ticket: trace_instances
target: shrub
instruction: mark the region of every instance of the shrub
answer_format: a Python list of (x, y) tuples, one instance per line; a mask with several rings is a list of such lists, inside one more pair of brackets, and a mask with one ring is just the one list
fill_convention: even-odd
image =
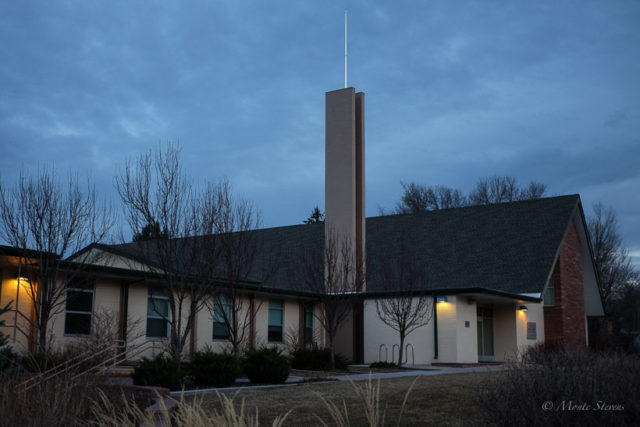
[(151, 359), (144, 357), (137, 363), (134, 369), (133, 378), (134, 384), (139, 385), (159, 386), (168, 388), (172, 390), (176, 390), (182, 387), (185, 375), (185, 372), (180, 361), (163, 355), (159, 355)]
[(369, 368), (378, 368), (387, 369), (394, 368), (398, 368), (398, 365), (394, 363), (383, 361), (377, 361), (379, 362), (374, 362), (370, 364)]
[(242, 369), (240, 361), (234, 356), (230, 354), (225, 354), (215, 353), (208, 348), (207, 350), (195, 352), (189, 364), (189, 370), (195, 384), (200, 386), (205, 385), (219, 387), (223, 387), (233, 385), (235, 381), (242, 373)]
[(28, 372), (37, 373), (44, 372), (64, 363), (68, 358), (60, 352), (51, 350), (48, 354), (40, 352), (26, 355), (21, 357), (20, 362), (24, 370)]
[[(297, 349), (291, 353), (292, 359), (292, 367), (296, 369), (317, 370), (331, 370), (330, 353), (330, 349)], [(346, 357), (339, 353), (335, 353), (335, 367), (338, 369), (346, 369), (348, 365), (348, 361)]]
[(290, 363), (288, 359), (278, 348), (274, 347), (268, 348), (264, 347), (260, 349), (249, 349), (246, 354), (244, 362), (244, 372), (252, 383), (277, 384), (284, 383), (289, 375), (290, 369)]
[(507, 371), (497, 376), (480, 395), (480, 406), (487, 420), (498, 425), (510, 425), (516, 420), (525, 420), (528, 425), (577, 425), (586, 426), (609, 425), (633, 425), (640, 416), (640, 358), (618, 353), (597, 353), (584, 350), (568, 350), (539, 347), (524, 355), (521, 362), (509, 365)]

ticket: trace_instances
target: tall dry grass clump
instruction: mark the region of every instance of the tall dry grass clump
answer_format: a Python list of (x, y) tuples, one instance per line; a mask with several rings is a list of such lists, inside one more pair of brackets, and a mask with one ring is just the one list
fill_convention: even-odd
[(522, 357), (522, 361), (510, 365), (504, 374), (487, 384), (480, 394), (480, 405), (487, 421), (499, 425), (522, 423), (533, 426), (562, 425), (597, 426), (604, 425), (636, 425), (640, 416), (640, 359), (637, 355), (593, 352), (585, 349), (569, 350), (560, 349), (549, 351), (542, 348), (534, 348)]
[(39, 384), (26, 391), (18, 377), (4, 379), (0, 384), (0, 425), (15, 426), (70, 426), (77, 425), (79, 421), (89, 418), (90, 414), (91, 401), (95, 394), (98, 386), (104, 382), (104, 378), (96, 376), (84, 376), (74, 379), (69, 376), (61, 376)]
[[(170, 427), (174, 426), (197, 427), (256, 427), (260, 425), (258, 411), (251, 413), (245, 410), (245, 402), (243, 398), (238, 405), (235, 401), (237, 393), (230, 397), (217, 393), (220, 403), (220, 409), (216, 409), (211, 413), (207, 413), (202, 406), (202, 399), (188, 399), (183, 396), (178, 400), (170, 399), (158, 399), (155, 412), (149, 409), (143, 410), (125, 400), (115, 403), (100, 391), (100, 398), (94, 402), (91, 412), (93, 418), (87, 425), (105, 427), (120, 427), (155, 426)], [(274, 418), (272, 427), (281, 427), (291, 411)]]
[[(357, 397), (362, 403), (363, 408), (367, 421), (368, 427), (380, 427), (385, 425), (386, 410), (388, 406), (382, 404), (380, 397), (380, 379), (374, 382), (369, 374), (368, 381), (361, 386), (356, 385), (353, 381), (349, 380)], [(339, 427), (350, 427), (349, 410), (344, 400), (342, 401), (342, 405), (339, 405), (316, 392), (316, 394), (323, 403), (332, 422)], [(415, 384), (419, 377), (416, 377), (407, 390), (404, 397), (396, 423), (397, 426), (401, 425), (402, 416), (408, 398)], [(324, 427), (329, 425), (318, 415), (314, 415)]]

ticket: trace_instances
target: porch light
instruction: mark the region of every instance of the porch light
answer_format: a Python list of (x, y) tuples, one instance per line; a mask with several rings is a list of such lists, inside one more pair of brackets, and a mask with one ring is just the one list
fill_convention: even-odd
[(529, 311), (528, 310), (528, 308), (524, 305), (520, 305), (518, 308), (518, 310), (525, 312)]
[(25, 277), (17, 277), (17, 280), (20, 282), (25, 282), (29, 283), (30, 282), (29, 278)]
[(444, 302), (448, 302), (448, 300), (446, 296), (441, 296), (437, 297), (436, 301), (437, 303)]

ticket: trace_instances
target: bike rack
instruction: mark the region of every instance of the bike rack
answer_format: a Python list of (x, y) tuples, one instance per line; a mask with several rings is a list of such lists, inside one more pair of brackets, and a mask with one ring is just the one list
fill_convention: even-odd
[(381, 356), (383, 348), (384, 348), (385, 355), (384, 362), (388, 362), (388, 350), (386, 345), (384, 344), (380, 344), (379, 349), (379, 354), (378, 361), (383, 361)]
[(415, 365), (415, 360), (414, 347), (411, 343), (407, 343), (405, 347), (405, 364), (408, 363), (409, 348), (411, 348), (412, 361), (412, 365)]
[(392, 347), (392, 358), (391, 362), (394, 363), (395, 363), (395, 349), (398, 348), (398, 354), (400, 349), (400, 348), (399, 344), (394, 344)]

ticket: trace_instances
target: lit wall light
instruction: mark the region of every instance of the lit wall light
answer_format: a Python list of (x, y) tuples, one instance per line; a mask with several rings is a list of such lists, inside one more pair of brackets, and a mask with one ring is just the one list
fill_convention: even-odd
[(446, 296), (441, 296), (437, 297), (436, 301), (437, 303), (444, 302), (448, 302), (448, 300)]
[(30, 282), (29, 278), (25, 277), (19, 277), (16, 279), (20, 282), (25, 282), (29, 283)]
[(518, 308), (518, 310), (525, 312), (529, 311), (528, 310), (528, 308), (524, 305), (520, 305)]

